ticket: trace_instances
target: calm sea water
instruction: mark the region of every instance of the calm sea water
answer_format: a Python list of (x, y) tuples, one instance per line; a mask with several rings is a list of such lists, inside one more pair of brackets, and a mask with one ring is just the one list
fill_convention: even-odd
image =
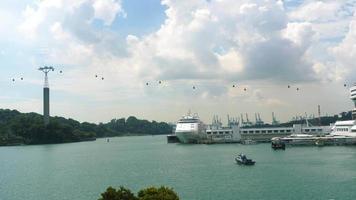
[[(157, 186), (164, 185), (173, 187), (183, 200), (225, 200), (248, 199), (356, 199), (356, 147), (298, 147), (288, 148), (284, 151), (272, 151), (269, 144), (247, 145), (233, 144), (211, 145), (193, 145), (167, 144), (164, 136), (146, 136), (142, 137), (129, 137), (111, 138), (108, 144), (104, 138), (93, 142), (74, 143), (68, 144), (10, 147), (0, 147), (0, 200), (84, 200), (97, 199), (107, 186), (118, 186), (123, 185), (135, 191), (145, 187), (153, 185)], [(257, 161), (255, 166), (239, 166), (234, 163), (234, 157), (241, 151)]]

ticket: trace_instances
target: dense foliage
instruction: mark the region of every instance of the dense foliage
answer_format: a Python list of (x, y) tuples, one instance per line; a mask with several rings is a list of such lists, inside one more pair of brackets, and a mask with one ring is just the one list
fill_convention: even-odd
[(0, 145), (31, 144), (46, 144), (55, 143), (74, 142), (86, 140), (92, 140), (99, 137), (117, 136), (135, 134), (152, 134), (150, 135), (159, 134), (167, 134), (172, 132), (172, 127), (166, 123), (161, 122), (159, 123), (154, 121), (150, 122), (146, 120), (140, 120), (134, 117), (130, 117), (125, 120), (124, 118), (116, 120), (117, 119), (112, 120), (108, 123), (95, 124), (86, 122), (82, 123), (72, 119), (67, 119), (60, 117), (51, 117), (49, 125), (45, 126), (44, 124), (42, 115), (35, 113), (21, 113), (15, 110), (4, 110), (0, 109)]
[(107, 188), (105, 192), (101, 194), (101, 198), (98, 199), (101, 200), (179, 200), (179, 198), (177, 194), (173, 191), (173, 189), (162, 186), (160, 188), (152, 187), (147, 188), (139, 191), (137, 196), (134, 195), (130, 190), (123, 187), (121, 187), (117, 190), (111, 187)]
[(138, 200), (138, 199), (130, 190), (123, 187), (121, 187), (117, 190), (116, 190), (110, 186), (105, 192), (101, 194), (101, 198), (98, 199), (101, 200)]
[(109, 123), (105, 124), (100, 124), (104, 127), (116, 133), (123, 134), (128, 134), (132, 133), (139, 134), (146, 134), (155, 135), (164, 134), (168, 134), (172, 132), (172, 125), (171, 127), (168, 123), (152, 121), (152, 122), (145, 120), (141, 120), (131, 116), (132, 117), (128, 117), (125, 121), (125, 118), (111, 120)]
[(138, 199), (141, 200), (179, 200), (179, 198), (177, 194), (173, 191), (173, 189), (161, 186), (160, 188), (150, 187), (142, 190), (138, 192)]

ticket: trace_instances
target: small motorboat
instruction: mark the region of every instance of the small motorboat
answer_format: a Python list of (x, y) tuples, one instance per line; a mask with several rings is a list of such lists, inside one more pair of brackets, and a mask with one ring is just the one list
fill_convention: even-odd
[(271, 143), (271, 147), (275, 150), (276, 150), (280, 149), (285, 150), (285, 146), (286, 146), (284, 142), (282, 142), (280, 138), (276, 137), (274, 138), (272, 138)]
[(325, 144), (324, 140), (320, 139), (318, 139), (315, 141), (315, 145), (319, 147), (321, 147), (325, 145)]
[(239, 154), (235, 159), (235, 162), (236, 160), (237, 164), (242, 165), (254, 165), (255, 163), (256, 162), (251, 159), (249, 159), (245, 156), (247, 155), (241, 154)]
[(285, 144), (283, 143), (271, 143), (271, 147), (275, 150), (276, 150), (280, 149), (285, 150)]

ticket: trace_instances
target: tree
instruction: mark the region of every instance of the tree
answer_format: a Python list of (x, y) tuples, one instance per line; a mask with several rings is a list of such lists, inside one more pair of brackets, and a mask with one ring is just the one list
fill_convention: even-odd
[(101, 195), (102, 197), (98, 199), (100, 200), (139, 200), (135, 196), (130, 190), (125, 188), (121, 186), (119, 186), (121, 187), (117, 190), (111, 187), (107, 188), (106, 192), (102, 193)]
[(173, 191), (173, 189), (162, 186), (160, 188), (150, 187), (142, 190), (138, 192), (138, 194), (139, 200), (179, 200), (179, 198), (177, 194)]
[(61, 117), (51, 117), (49, 124), (45, 126), (43, 122), (43, 116), (36, 113), (21, 113), (15, 110), (6, 110), (0, 109), (0, 146), (4, 145), (25, 144), (46, 144), (72, 142), (91, 140), (97, 137), (104, 137), (119, 136), (132, 133), (135, 134), (167, 134), (172, 132), (172, 127), (166, 123), (162, 122), (160, 123), (153, 121), (141, 120), (132, 116), (127, 119), (123, 118), (118, 119), (114, 119), (107, 123), (103, 123), (97, 124), (84, 122), (82, 123), (72, 119), (68, 119)]
[(115, 188), (110, 187), (103, 193), (101, 194), (101, 198), (97, 199), (100, 200), (179, 200), (179, 198), (177, 194), (170, 188), (162, 186), (160, 188), (150, 187), (139, 191), (138, 193), (138, 197), (135, 196), (130, 190), (125, 188), (121, 186), (118, 190), (113, 189)]

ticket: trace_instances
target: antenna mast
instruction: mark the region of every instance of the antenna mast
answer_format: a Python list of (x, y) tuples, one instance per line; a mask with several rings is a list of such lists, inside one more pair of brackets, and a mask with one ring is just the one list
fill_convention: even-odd
[(43, 92), (43, 108), (44, 124), (47, 125), (49, 124), (50, 112), (50, 92), (49, 87), (48, 74), (50, 71), (54, 71), (54, 68), (51, 66), (43, 66), (45, 67), (40, 67), (38, 70), (43, 72), (45, 75), (44, 85)]
[(48, 75), (48, 74), (50, 71), (54, 71), (54, 68), (51, 66), (43, 66), (45, 67), (41, 67), (37, 70), (43, 71), (41, 72), (44, 72), (45, 75), (44, 88), (49, 88)]

